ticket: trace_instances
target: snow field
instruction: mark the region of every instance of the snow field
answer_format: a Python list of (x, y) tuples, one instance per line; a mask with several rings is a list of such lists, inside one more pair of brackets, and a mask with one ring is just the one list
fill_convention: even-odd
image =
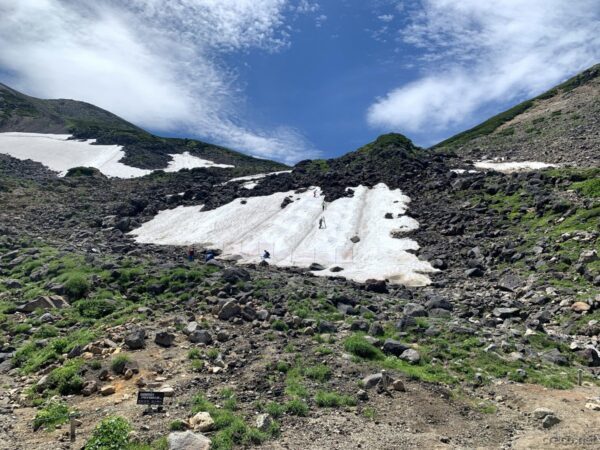
[[(0, 133), (0, 152), (22, 160), (30, 159), (40, 163), (64, 176), (68, 170), (74, 167), (95, 167), (108, 177), (126, 178), (139, 177), (149, 174), (152, 170), (140, 169), (118, 162), (126, 155), (121, 146), (113, 145), (92, 145), (96, 140), (78, 141), (69, 139), (71, 135), (6, 132), (8, 133)], [(165, 172), (175, 172), (183, 168), (206, 167), (234, 167), (229, 165), (217, 164), (197, 157), (185, 152), (181, 154), (170, 155), (172, 158)]]
[[(210, 211), (203, 211), (202, 206), (190, 207), (181, 206), (171, 210), (162, 211), (153, 219), (132, 232), (137, 242), (170, 245), (184, 245), (197, 244), (221, 248), (224, 257), (237, 257), (244, 263), (258, 263), (264, 250), (271, 252), (270, 265), (307, 267), (316, 262), (326, 267), (324, 271), (313, 271), (315, 275), (333, 275), (330, 269), (337, 266), (344, 270), (335, 274), (361, 282), (370, 279), (387, 279), (392, 283), (416, 286), (430, 284), (427, 274), (436, 271), (428, 262), (420, 260), (410, 252), (419, 248), (416, 241), (406, 238), (391, 238), (391, 232), (407, 232), (418, 228), (418, 222), (404, 214), (410, 199), (399, 190), (390, 190), (385, 184), (379, 184), (371, 189), (361, 186), (353, 189), (355, 195), (324, 203), (320, 188), (311, 188), (304, 193), (285, 192), (264, 196), (239, 199)], [(282, 209), (281, 204), (287, 196), (293, 201)], [(320, 218), (324, 219), (323, 228), (319, 228)], [(351, 242), (353, 237), (359, 237), (358, 243)], [(393, 218), (385, 218), (386, 214), (391, 214)]]
[(552, 167), (556, 167), (556, 165), (540, 162), (531, 161), (513, 162), (503, 162), (491, 161), (486, 161), (475, 162), (474, 166), (479, 169), (486, 169), (493, 170), (498, 172), (507, 173), (517, 172), (522, 171), (539, 170)]

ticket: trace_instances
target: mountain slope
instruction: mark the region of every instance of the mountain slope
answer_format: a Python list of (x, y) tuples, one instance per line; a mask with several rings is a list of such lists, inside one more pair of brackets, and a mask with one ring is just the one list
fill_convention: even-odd
[(508, 110), (493, 117), (471, 129), (467, 130), (437, 144), (432, 148), (442, 152), (452, 150), (464, 157), (473, 159), (504, 158), (512, 160), (529, 160), (585, 166), (589, 165), (596, 166), (600, 165), (600, 63), (590, 68), (535, 98), (523, 102)]
[(171, 159), (170, 154), (177, 154), (185, 152), (221, 164), (230, 164), (239, 169), (247, 169), (253, 172), (267, 172), (285, 169), (287, 166), (276, 162), (255, 158), (215, 145), (192, 139), (164, 138), (151, 134), (111, 113), (88, 103), (72, 100), (61, 99), (55, 100), (43, 100), (25, 95), (5, 85), (0, 84), (0, 132), (23, 132), (69, 134), (80, 139), (96, 139), (98, 144), (123, 146), (126, 155), (120, 162), (135, 167), (145, 169), (164, 169)]

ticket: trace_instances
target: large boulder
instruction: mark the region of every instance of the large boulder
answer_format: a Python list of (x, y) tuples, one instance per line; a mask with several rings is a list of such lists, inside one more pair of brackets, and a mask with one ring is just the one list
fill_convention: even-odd
[(213, 338), (211, 334), (208, 330), (196, 330), (191, 333), (188, 336), (189, 341), (193, 343), (199, 343), (207, 345), (211, 344), (213, 342)]
[(410, 348), (396, 340), (390, 339), (386, 339), (384, 343), (383, 348), (384, 353), (389, 354), (396, 356), (400, 356), (405, 351)]
[(404, 307), (403, 311), (405, 316), (412, 317), (425, 317), (429, 314), (427, 312), (422, 305), (415, 303), (407, 303)]
[(370, 292), (381, 293), (388, 293), (388, 291), (387, 284), (385, 280), (381, 280), (369, 279), (365, 281), (365, 289)]
[(250, 278), (250, 273), (246, 270), (242, 268), (236, 267), (231, 267), (233, 268), (228, 268), (223, 271), (222, 275), (222, 279), (227, 282), (234, 284), (240, 281), (249, 281), (251, 277)]
[(137, 329), (126, 335), (124, 339), (124, 342), (127, 347), (132, 350), (142, 349), (145, 345), (145, 331), (142, 329)]
[(167, 441), (169, 450), (209, 450), (211, 442), (212, 441), (201, 433), (195, 433), (191, 431), (185, 431), (183, 432), (171, 432), (168, 436)]
[(241, 312), (241, 308), (239, 304), (234, 300), (230, 300), (223, 304), (218, 313), (218, 318), (222, 320), (230, 320), (231, 318), (238, 317)]
[(154, 340), (157, 345), (165, 347), (170, 347), (173, 343), (175, 339), (175, 335), (166, 331), (164, 331), (156, 333), (155, 338)]
[(57, 308), (59, 309), (68, 307), (69, 303), (61, 296), (57, 295), (53, 295), (49, 296), (41, 296), (36, 299), (24, 304), (17, 307), (17, 310), (21, 312), (28, 313), (35, 311), (37, 309), (44, 309), (44, 310)]

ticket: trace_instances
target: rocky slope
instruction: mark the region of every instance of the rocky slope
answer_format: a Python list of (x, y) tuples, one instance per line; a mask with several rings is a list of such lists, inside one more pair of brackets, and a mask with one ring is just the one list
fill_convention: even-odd
[(68, 99), (44, 100), (25, 95), (0, 83), (0, 132), (21, 132), (70, 134), (79, 139), (96, 139), (98, 144), (113, 145), (122, 145), (126, 156), (120, 161), (128, 165), (144, 169), (158, 169), (165, 168), (170, 160), (170, 154), (177, 154), (185, 152), (221, 164), (229, 164), (252, 173), (277, 171), (286, 169), (285, 165), (271, 161), (254, 158), (222, 147), (191, 139), (164, 138), (153, 135), (109, 112), (88, 103)]
[(463, 157), (475, 160), (502, 158), (514, 161), (540, 161), (550, 163), (598, 167), (600, 163), (600, 65), (596, 65), (535, 98), (522, 103), (500, 114), (473, 128), (448, 139), (432, 147), (440, 152), (454, 151)]
[[(244, 180), (230, 181), (243, 170), (199, 169), (128, 179), (110, 179), (93, 170), (74, 170), (62, 179), (39, 164), (0, 155), (0, 383), (0, 449), (103, 448), (102, 441), (130, 450), (182, 449), (185, 440), (200, 448), (227, 449), (262, 445), (268, 449), (441, 448), (549, 448), (558, 441), (566, 448), (598, 448), (593, 430), (600, 425), (600, 259), (600, 168), (589, 166), (507, 174), (492, 171), (454, 172), (457, 167), (469, 168), (461, 150), (433, 152), (417, 148), (404, 136), (392, 133), (338, 159), (300, 162), (291, 172), (268, 176), (247, 190)], [(297, 267), (277, 268), (264, 263), (240, 267), (233, 258), (203, 263), (205, 248), (197, 247), (197, 260), (186, 260), (187, 248), (137, 244), (127, 233), (166, 208), (204, 204), (209, 210), (239, 199), (320, 186), (328, 202), (351, 194), (345, 187), (382, 183), (411, 196), (408, 212), (421, 226), (409, 234), (422, 246), (415, 254), (438, 269), (428, 287), (407, 287), (382, 281), (352, 282), (339, 275), (323, 278)], [(141, 389), (164, 392), (167, 412), (144, 415), (135, 398)], [(75, 443), (68, 441), (69, 414), (75, 413), (80, 422)]]

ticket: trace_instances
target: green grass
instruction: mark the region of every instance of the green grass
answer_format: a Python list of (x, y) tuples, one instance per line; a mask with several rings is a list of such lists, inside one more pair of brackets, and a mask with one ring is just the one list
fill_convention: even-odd
[(306, 387), (303, 382), (303, 374), (301, 368), (295, 367), (295, 368), (288, 370), (285, 382), (286, 386), (285, 390), (286, 394), (294, 398), (308, 398), (308, 391)]
[(131, 427), (127, 420), (121, 417), (108, 417), (100, 422), (94, 430), (90, 438), (85, 445), (84, 450), (114, 450), (127, 449), (130, 444), (129, 434), (131, 430)]
[(600, 197), (600, 173), (597, 178), (591, 178), (587, 180), (579, 182), (573, 183), (570, 187), (576, 190), (581, 194), (587, 197), (596, 198)]
[(316, 404), (320, 407), (332, 407), (332, 408), (344, 406), (355, 406), (357, 402), (353, 396), (339, 394), (338, 392), (319, 390), (316, 395), (315, 400)]
[(54, 369), (49, 375), (48, 385), (50, 390), (55, 390), (62, 395), (68, 395), (80, 393), (83, 386), (83, 379), (80, 375), (80, 371), (82, 364), (82, 362), (78, 360), (70, 360), (61, 367)]
[(199, 349), (197, 348), (193, 348), (188, 351), (188, 359), (192, 360), (196, 360), (201, 358), (201, 353)]
[(285, 410), (288, 414), (303, 417), (307, 416), (309, 411), (309, 407), (305, 401), (300, 399), (293, 399), (285, 403)]
[(188, 427), (187, 428), (187, 423), (181, 420), (182, 419), (177, 419), (169, 423), (169, 430), (172, 431), (185, 431)]
[(36, 414), (33, 423), (34, 430), (36, 430), (43, 427), (50, 431), (54, 429), (57, 426), (65, 423), (69, 421), (69, 417), (70, 411), (65, 402), (54, 400), (49, 401), (40, 408)]
[(304, 371), (304, 375), (308, 378), (322, 383), (330, 379), (332, 374), (331, 369), (325, 365), (319, 364), (314, 366), (306, 368)]
[(124, 354), (119, 354), (113, 358), (111, 362), (111, 368), (114, 373), (118, 374), (122, 374), (124, 371), (125, 367), (128, 362), (130, 362), (130, 358), (128, 355)]
[[(263, 432), (246, 424), (243, 418), (235, 413), (230, 404), (226, 401), (222, 408), (218, 408), (203, 395), (199, 394), (192, 399), (192, 414), (203, 411), (208, 412), (214, 420), (217, 433), (211, 437), (212, 443), (211, 450), (229, 450), (237, 446), (242, 446), (257, 445), (269, 439), (278, 433), (278, 425), (275, 421), (268, 432)], [(227, 397), (228, 401), (232, 399), (233, 391), (229, 390), (224, 390), (221, 397)]]
[(351, 353), (356, 356), (367, 359), (371, 359), (374, 360), (383, 358), (383, 353), (376, 347), (368, 342), (365, 337), (359, 334), (355, 334), (350, 337), (344, 342), (344, 346), (345, 350)]

